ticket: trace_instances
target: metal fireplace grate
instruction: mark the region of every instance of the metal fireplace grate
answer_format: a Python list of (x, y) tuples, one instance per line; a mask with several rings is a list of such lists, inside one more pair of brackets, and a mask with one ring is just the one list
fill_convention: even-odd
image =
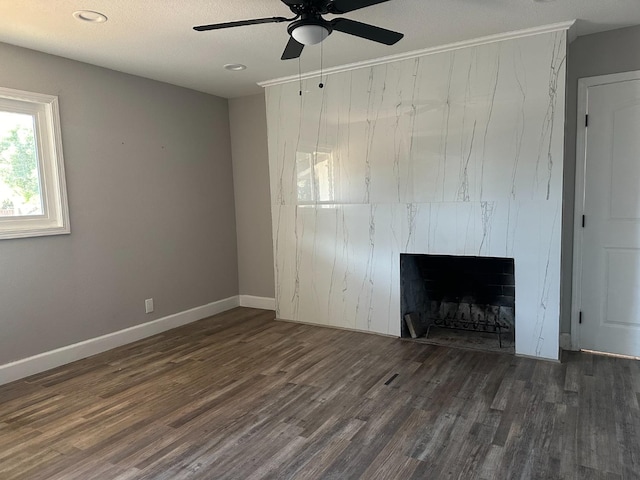
[(464, 313), (457, 317), (453, 316), (437, 317), (432, 317), (426, 332), (425, 338), (429, 338), (430, 329), (434, 327), (482, 333), (497, 334), (500, 348), (502, 348), (502, 335), (510, 333), (512, 329), (511, 325), (499, 319), (498, 316), (487, 315), (483, 317), (483, 315), (477, 315), (475, 319), (471, 318), (465, 319)]

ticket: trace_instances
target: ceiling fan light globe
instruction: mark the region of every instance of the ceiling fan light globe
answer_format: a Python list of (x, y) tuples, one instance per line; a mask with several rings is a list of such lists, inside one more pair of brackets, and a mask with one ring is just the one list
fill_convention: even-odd
[(306, 25), (301, 25), (292, 30), (291, 33), (292, 37), (298, 42), (304, 45), (313, 45), (322, 42), (330, 33), (328, 29), (323, 26), (314, 24), (308, 24)]

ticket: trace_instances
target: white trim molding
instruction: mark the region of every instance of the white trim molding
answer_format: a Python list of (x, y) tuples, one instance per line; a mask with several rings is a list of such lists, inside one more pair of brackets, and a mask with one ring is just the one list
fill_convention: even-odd
[(464, 41), (393, 55), (383, 57), (324, 69), (320, 72), (319, 70), (297, 75), (288, 76), (265, 81), (257, 83), (263, 88), (286, 83), (314, 78), (323, 75), (328, 75), (368, 67), (445, 52), (492, 43), (535, 35), (560, 31), (568, 31), (575, 24), (575, 20), (569, 21), (520, 30), (492, 35)]
[(275, 298), (253, 296), (249, 295), (240, 295), (240, 306), (245, 307), (261, 309), (276, 311)]
[(197, 307), (145, 323), (46, 352), (6, 364), (0, 366), (0, 385), (17, 380), (118, 347), (197, 321), (240, 306), (240, 301), (238, 295)]
[(566, 350), (570, 351), (573, 350), (572, 343), (571, 334), (569, 333), (562, 333), (560, 334), (559, 345), (561, 350)]

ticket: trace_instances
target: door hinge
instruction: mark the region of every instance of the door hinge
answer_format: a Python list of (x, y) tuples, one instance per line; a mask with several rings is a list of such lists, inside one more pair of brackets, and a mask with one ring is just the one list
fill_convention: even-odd
[(582, 311), (580, 311), (579, 314), (579, 324), (582, 324)]
[(589, 119), (589, 115), (587, 115), (589, 114), (585, 115), (585, 127), (588, 127)]
[(585, 215), (582, 215), (582, 228), (585, 228), (585, 221), (586, 223)]

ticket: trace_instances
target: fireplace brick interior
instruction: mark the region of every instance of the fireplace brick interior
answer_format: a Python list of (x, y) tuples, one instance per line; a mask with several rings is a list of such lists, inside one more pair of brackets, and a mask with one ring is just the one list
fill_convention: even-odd
[(417, 323), (421, 334), (428, 331), (430, 325), (440, 325), (444, 323), (480, 333), (496, 333), (496, 328), (491, 329), (491, 325), (498, 325), (497, 329), (512, 338), (515, 330), (515, 293), (514, 258), (464, 256), (401, 254), (401, 331), (403, 337), (412, 337), (404, 319), (406, 314), (410, 314), (413, 321)]

